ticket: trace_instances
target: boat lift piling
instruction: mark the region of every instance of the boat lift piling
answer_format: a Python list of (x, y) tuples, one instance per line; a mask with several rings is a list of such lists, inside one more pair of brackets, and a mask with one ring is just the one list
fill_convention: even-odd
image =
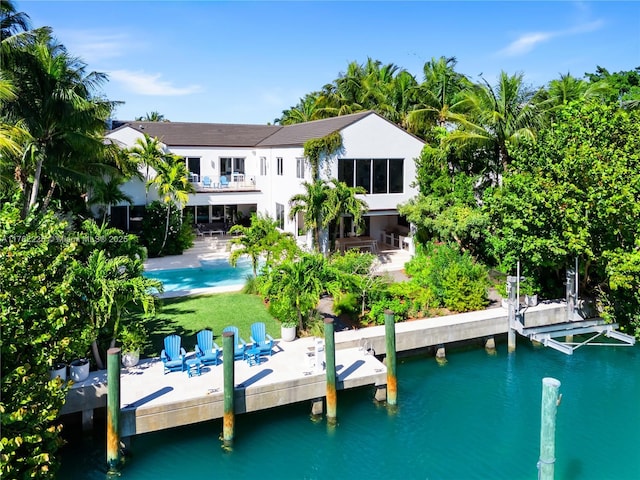
[(327, 420), (329, 425), (337, 425), (337, 392), (336, 375), (335, 352), (335, 345), (334, 324), (332, 318), (325, 318), (324, 323), (325, 342), (326, 382), (326, 388)]
[[(234, 435), (235, 414), (234, 407), (235, 384), (234, 363), (234, 352), (236, 339), (233, 332), (223, 332), (223, 381), (224, 402), (223, 425), (223, 433), (222, 437), (224, 449), (231, 449), (233, 445)], [(232, 362), (227, 360), (232, 358)]]
[(543, 387), (542, 394), (541, 417), (540, 450), (540, 456), (537, 464), (539, 480), (553, 480), (555, 467), (555, 442), (556, 416), (557, 408), (560, 403), (561, 397), (558, 393), (561, 382), (554, 378), (546, 377), (542, 379)]
[(385, 310), (384, 316), (385, 320), (386, 357), (387, 377), (387, 405), (394, 406), (397, 404), (397, 384), (396, 361), (395, 321), (394, 314), (391, 310)]
[(120, 405), (121, 391), (120, 378), (121, 348), (109, 348), (107, 352), (107, 384), (108, 388), (107, 399), (107, 438), (106, 459), (109, 474), (117, 474), (121, 463), (120, 432)]

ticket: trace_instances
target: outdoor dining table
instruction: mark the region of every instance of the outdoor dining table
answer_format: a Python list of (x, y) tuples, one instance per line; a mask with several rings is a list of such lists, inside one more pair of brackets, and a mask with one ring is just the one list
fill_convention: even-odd
[(359, 249), (368, 249), (373, 253), (377, 252), (377, 241), (369, 236), (362, 236), (358, 237), (350, 237), (340, 238), (336, 239), (336, 249), (343, 252), (347, 250), (356, 248)]

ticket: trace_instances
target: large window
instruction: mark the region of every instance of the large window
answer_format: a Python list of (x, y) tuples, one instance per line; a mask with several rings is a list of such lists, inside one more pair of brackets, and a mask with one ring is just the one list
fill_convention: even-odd
[(304, 179), (305, 169), (305, 159), (303, 158), (296, 158), (296, 178), (303, 179)]
[(277, 175), (282, 176), (283, 174), (283, 158), (281, 157), (277, 157), (276, 160), (277, 164), (276, 169), (277, 170), (276, 173)]
[(404, 177), (404, 159), (339, 159), (338, 164), (338, 180), (345, 183), (351, 187), (358, 186), (364, 188), (367, 194), (403, 193)]
[(276, 204), (276, 221), (278, 222), (278, 226), (280, 229), (284, 230), (284, 205), (277, 203)]
[(231, 178), (233, 174), (245, 174), (245, 158), (220, 157), (220, 174)]

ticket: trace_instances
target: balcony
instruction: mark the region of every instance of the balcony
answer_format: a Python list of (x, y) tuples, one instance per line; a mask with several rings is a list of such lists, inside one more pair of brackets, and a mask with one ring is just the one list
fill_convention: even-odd
[(193, 186), (197, 193), (216, 193), (239, 192), (245, 192), (258, 191), (256, 186), (254, 177), (239, 173), (235, 173), (228, 176), (221, 176), (217, 177), (211, 176), (201, 176), (194, 174), (190, 174), (189, 183)]

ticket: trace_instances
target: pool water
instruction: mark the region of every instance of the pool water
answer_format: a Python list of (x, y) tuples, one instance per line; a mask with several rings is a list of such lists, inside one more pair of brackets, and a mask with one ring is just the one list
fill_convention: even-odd
[(250, 260), (240, 259), (237, 263), (237, 267), (232, 267), (226, 258), (216, 260), (201, 260), (201, 267), (163, 270), (144, 271), (144, 276), (159, 280), (163, 283), (165, 293), (172, 292), (197, 290), (198, 289), (217, 287), (231, 287), (236, 286), (240, 287), (244, 285), (248, 276), (252, 276), (253, 274)]
[[(338, 392), (338, 426), (330, 429), (325, 421), (314, 423), (309, 420), (309, 402), (236, 416), (234, 451), (226, 454), (221, 448), (222, 421), (218, 420), (134, 437), (120, 479), (125, 480), (148, 480), (210, 477), (244, 479), (260, 476), (282, 479), (331, 479), (335, 478), (460, 480), (475, 479), (536, 480), (539, 454), (542, 377), (554, 377), (561, 381), (562, 401), (557, 413), (555, 478), (569, 480), (640, 479), (640, 347), (582, 347), (572, 357), (550, 349), (536, 348), (520, 338), (517, 351), (509, 356), (502, 342), (495, 357), (478, 348), (448, 353), (448, 363), (441, 368), (431, 356), (398, 360), (398, 410), (394, 413), (374, 403), (372, 387)], [(63, 466), (59, 479), (105, 479), (104, 425), (94, 431), (95, 442), (71, 441), (63, 451)]]

